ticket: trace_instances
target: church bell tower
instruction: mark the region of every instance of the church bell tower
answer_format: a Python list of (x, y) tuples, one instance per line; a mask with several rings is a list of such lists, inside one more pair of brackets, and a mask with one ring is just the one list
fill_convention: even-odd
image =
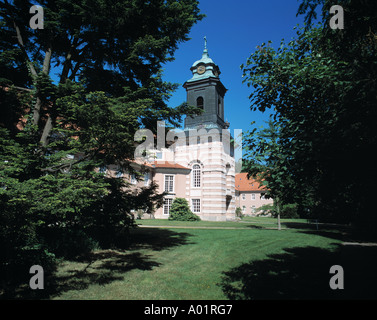
[(221, 72), (219, 68), (209, 56), (207, 48), (207, 41), (205, 36), (205, 45), (201, 60), (196, 60), (190, 69), (193, 75), (191, 79), (187, 80), (183, 85), (187, 92), (187, 103), (192, 106), (196, 106), (203, 109), (203, 113), (193, 117), (188, 116), (185, 120), (185, 129), (197, 129), (198, 127), (210, 129), (212, 128), (223, 129), (227, 129), (230, 124), (224, 121), (224, 97), (227, 90), (220, 80), (219, 76)]
[(186, 81), (183, 86), (187, 92), (187, 105), (199, 107), (204, 111), (200, 114), (186, 117), (181, 142), (177, 143), (174, 154), (175, 161), (182, 166), (191, 169), (190, 174), (186, 176), (185, 187), (185, 196), (188, 202), (192, 204), (192, 211), (199, 215), (202, 220), (222, 221), (235, 219), (235, 162), (228, 122), (224, 121), (224, 97), (227, 91), (220, 79), (220, 69), (209, 56), (207, 48), (207, 42), (205, 37), (205, 44), (201, 59), (197, 61), (191, 66), (192, 78)]

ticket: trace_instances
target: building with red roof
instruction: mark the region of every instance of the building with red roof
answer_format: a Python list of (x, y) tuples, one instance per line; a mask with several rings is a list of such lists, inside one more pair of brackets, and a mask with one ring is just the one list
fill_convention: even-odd
[(246, 173), (240, 173), (235, 175), (235, 188), (236, 206), (241, 208), (243, 214), (250, 216), (255, 216), (260, 213), (258, 209), (262, 206), (268, 204), (273, 204), (273, 199), (269, 199), (264, 196), (264, 194), (268, 190), (263, 186), (256, 180), (253, 178), (248, 178)]

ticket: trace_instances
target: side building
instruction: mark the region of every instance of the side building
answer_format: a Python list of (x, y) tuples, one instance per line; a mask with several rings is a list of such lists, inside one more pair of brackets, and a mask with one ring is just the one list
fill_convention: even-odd
[(266, 192), (266, 189), (262, 186), (256, 180), (251, 178), (249, 180), (247, 177), (247, 173), (240, 173), (235, 176), (236, 203), (236, 207), (240, 207), (244, 215), (251, 216), (256, 216), (260, 214), (260, 210), (258, 210), (261, 206), (269, 204), (273, 204), (273, 199), (268, 199), (262, 194)]

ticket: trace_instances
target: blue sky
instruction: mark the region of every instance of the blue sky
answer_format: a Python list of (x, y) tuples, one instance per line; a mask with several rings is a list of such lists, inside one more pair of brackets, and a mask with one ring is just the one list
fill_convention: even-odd
[(204, 46), (203, 36), (207, 36), (207, 45), (210, 56), (219, 67), (221, 72), (220, 79), (228, 91), (225, 96), (225, 116), (231, 125), (231, 133), (236, 129), (240, 129), (244, 132), (251, 128), (250, 123), (255, 120), (258, 126), (263, 125), (264, 121), (268, 119), (268, 112), (262, 113), (258, 111), (254, 112), (250, 111), (250, 103), (249, 96), (252, 90), (242, 83), (242, 73), (240, 67), (255, 50), (256, 46), (271, 40), (273, 47), (279, 47), (282, 39), (288, 42), (291, 38), (295, 37), (294, 27), (298, 24), (303, 27), (303, 16), (296, 17), (297, 9), (302, 0), (200, 0), (199, 8), (206, 16), (203, 20), (194, 25), (189, 36), (191, 40), (181, 44), (175, 54), (175, 61), (167, 63), (164, 67), (164, 80), (180, 84), (179, 88), (173, 95), (169, 101), (169, 106), (174, 107), (186, 101), (186, 91), (181, 85), (192, 76), (190, 69), (191, 65), (201, 57)]

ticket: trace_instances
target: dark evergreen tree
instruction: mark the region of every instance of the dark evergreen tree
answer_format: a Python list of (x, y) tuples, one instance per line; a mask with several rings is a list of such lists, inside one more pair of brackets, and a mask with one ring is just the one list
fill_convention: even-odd
[[(60, 244), (77, 253), (100, 241), (110, 245), (112, 241), (109, 236), (126, 231), (132, 223), (130, 210), (161, 204), (161, 196), (155, 194), (156, 185), (132, 193), (124, 181), (107, 177), (95, 169), (113, 164), (130, 173), (134, 170), (131, 166), (135, 149), (134, 134), (141, 127), (156, 131), (156, 120), (163, 120), (175, 127), (183, 114), (193, 112), (185, 103), (172, 109), (167, 106), (167, 100), (177, 85), (162, 80), (162, 66), (173, 59), (174, 52), (180, 43), (187, 40), (190, 29), (202, 16), (199, 12), (197, 1), (183, 0), (150, 1), (128, 0), (118, 1), (92, 0), (74, 1), (70, 0), (38, 1), (44, 10), (44, 29), (33, 29), (29, 27), (31, 1), (5, 1), (0, 2), (0, 99), (2, 116), (0, 122), (0, 241), (2, 245), (0, 267), (4, 286), (11, 288), (12, 280), (23, 281), (31, 265), (41, 263), (46, 269), (55, 254), (65, 254), (66, 250)], [(102, 236), (96, 239), (99, 230)]]

